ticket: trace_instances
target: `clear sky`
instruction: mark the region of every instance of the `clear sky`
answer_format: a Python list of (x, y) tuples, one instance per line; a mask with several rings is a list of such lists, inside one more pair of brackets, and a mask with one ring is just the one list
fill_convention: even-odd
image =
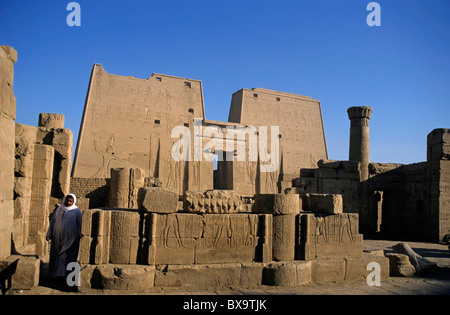
[(14, 90), (17, 100), (17, 122), (36, 126), (40, 112), (65, 114), (66, 126), (74, 132), (74, 147), (76, 142), (91, 71), (93, 63), (100, 63), (108, 73), (147, 79), (153, 72), (202, 80), (207, 119), (227, 121), (232, 93), (242, 88), (258, 87), (310, 96), (321, 102), (329, 159), (348, 159), (349, 123), (346, 111), (349, 106), (371, 106), (373, 110), (371, 122), (371, 161), (409, 163), (426, 161), (426, 135), (436, 128), (450, 128), (450, 0), (391, 0), (377, 1), (381, 8), (381, 26), (369, 27), (366, 21), (368, 0), (189, 0), (107, 0), (77, 0), (81, 8), (81, 26), (68, 26), (66, 22), (68, 0), (0, 0), (0, 44), (12, 46), (19, 52), (15, 68)]

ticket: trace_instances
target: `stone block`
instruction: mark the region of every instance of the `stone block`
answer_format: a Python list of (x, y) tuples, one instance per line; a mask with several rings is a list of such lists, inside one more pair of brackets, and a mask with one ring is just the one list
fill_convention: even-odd
[(23, 177), (15, 177), (14, 180), (14, 193), (18, 196), (26, 198), (31, 198), (31, 189), (32, 183), (31, 178)]
[(176, 192), (160, 187), (145, 187), (139, 189), (138, 196), (138, 208), (146, 212), (161, 213), (172, 213), (177, 212), (178, 206), (178, 195)]
[(0, 77), (0, 114), (4, 117), (13, 120), (16, 118), (16, 100), (12, 86), (10, 86), (5, 78)]
[(82, 211), (88, 209), (89, 209), (89, 204), (90, 200), (89, 198), (81, 197), (77, 197), (77, 204), (78, 208)]
[(19, 260), (15, 274), (12, 277), (12, 289), (17, 290), (29, 290), (35, 287), (39, 284), (40, 264), (40, 259), (33, 257), (27, 257), (16, 255), (11, 255), (0, 262), (0, 269), (2, 269), (13, 262), (17, 259)]
[(359, 171), (343, 170), (339, 170), (338, 173), (338, 178), (341, 179), (359, 180), (360, 179), (360, 175)]
[(36, 178), (34, 179), (33, 179), (31, 188), (32, 190), (32, 203), (31, 208), (32, 207), (31, 211), (37, 211), (38, 209), (35, 208), (33, 209), (37, 202), (40, 206), (45, 205), (45, 208), (41, 208), (39, 209), (43, 213), (49, 212), (48, 211), (48, 210), (50, 198), (52, 183), (51, 179), (46, 179)]
[(278, 286), (295, 287), (307, 284), (311, 282), (312, 278), (312, 273), (311, 262), (301, 261), (295, 261), (291, 262), (279, 262), (271, 263), (264, 267), (263, 274), (263, 284)]
[(18, 57), (17, 51), (13, 48), (9, 46), (5, 46), (4, 45), (0, 46), (0, 78), (4, 79), (8, 85), (12, 88), (13, 87), (14, 75), (14, 64), (17, 60), (17, 55)]
[(322, 159), (318, 161), (318, 166), (319, 168), (323, 168), (338, 169), (340, 166), (340, 161), (338, 160), (330, 160)]
[(311, 281), (315, 283), (323, 284), (332, 283), (342, 283), (345, 278), (346, 264), (344, 259), (319, 259), (311, 261)]
[(365, 253), (360, 257), (350, 257), (344, 258), (345, 262), (345, 281), (366, 281), (370, 273), (375, 270), (371, 269), (367, 270), (370, 263), (377, 263), (380, 267), (380, 281), (387, 280), (389, 277), (389, 260), (386, 258), (387, 257)]
[(450, 144), (450, 129), (446, 128), (437, 128), (430, 132), (427, 137), (427, 144), (430, 145), (440, 145), (445, 143)]
[(139, 244), (140, 216), (138, 212), (130, 211), (126, 211), (110, 210), (111, 216), (111, 227), (109, 241), (110, 239), (109, 248), (109, 262), (113, 264), (132, 264), (137, 263), (137, 255)]
[(247, 209), (240, 195), (233, 191), (229, 190), (209, 190), (204, 192), (190, 191), (186, 191), (183, 196), (183, 210), (187, 212), (196, 213), (206, 213), (210, 214), (214, 213), (219, 214), (228, 214), (241, 212)]
[(243, 263), (241, 267), (240, 276), (240, 283), (239, 281), (240, 286), (249, 286), (258, 285), (262, 284), (263, 270), (264, 266), (260, 263)]
[(416, 271), (414, 266), (411, 263), (408, 256), (403, 254), (393, 253), (389, 253), (385, 255), (389, 260), (389, 276), (408, 277), (413, 276)]
[(84, 292), (88, 292), (91, 288), (92, 287), (91, 282), (92, 277), (97, 266), (93, 265), (85, 264), (81, 262), (80, 279), (80, 286), (78, 287), (78, 291), (82, 293)]
[(336, 169), (328, 168), (318, 168), (314, 173), (314, 177), (318, 179), (336, 179), (337, 177), (337, 173)]
[(107, 265), (103, 265), (97, 266), (92, 275), (91, 282), (91, 288), (109, 290), (145, 290), (154, 286), (155, 274), (155, 266), (131, 265), (125, 265), (109, 264)]
[(255, 201), (252, 207), (252, 213), (261, 213), (277, 215), (298, 214), (300, 210), (300, 198), (299, 194), (289, 193), (287, 194), (256, 194), (254, 197)]
[[(149, 263), (160, 264), (197, 264), (235, 262), (253, 262), (256, 256), (260, 259), (262, 249), (259, 240), (260, 231), (258, 219), (258, 215), (252, 214), (205, 214), (201, 216), (188, 213), (179, 213), (175, 214), (160, 214), (152, 216), (149, 223), (145, 223), (145, 236), (149, 241)], [(260, 241), (265, 243), (267, 237)]]
[(16, 177), (29, 177), (31, 178), (33, 171), (33, 162), (34, 162), (31, 156), (21, 156), (17, 157), (16, 155), (14, 167), (14, 171), (16, 175)]
[(44, 127), (49, 129), (53, 129), (64, 128), (64, 115), (60, 114), (48, 113), (40, 113), (39, 118), (38, 126), (40, 127)]
[(300, 169), (300, 178), (310, 178), (314, 177), (315, 171), (317, 169), (311, 169), (304, 168)]
[(247, 214), (236, 214), (218, 215), (210, 214), (203, 217), (203, 227), (195, 249), (195, 263), (199, 264), (214, 263), (249, 262), (253, 261), (255, 257), (255, 251), (258, 241), (257, 233), (258, 225), (257, 215)]
[(355, 161), (340, 161), (340, 168), (341, 170), (350, 171), (359, 171), (359, 163)]
[(336, 194), (317, 194), (307, 193), (303, 198), (303, 210), (308, 211), (324, 213), (331, 214), (338, 214), (343, 213), (343, 200), (342, 195)]
[(296, 259), (308, 260), (349, 257), (361, 257), (363, 253), (363, 238), (359, 231), (359, 225), (358, 214), (345, 214), (329, 215), (307, 214), (300, 214), (298, 222), (299, 226)]
[(156, 270), (155, 277), (155, 287), (170, 287), (197, 288), (205, 289), (235, 286), (239, 286), (241, 279), (241, 264), (237, 263), (232, 263), (230, 264), (193, 265), (169, 265), (160, 270)]

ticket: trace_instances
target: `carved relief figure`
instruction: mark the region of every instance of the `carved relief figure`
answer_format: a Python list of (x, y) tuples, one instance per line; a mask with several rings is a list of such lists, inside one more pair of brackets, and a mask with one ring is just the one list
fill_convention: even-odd
[(255, 161), (247, 161), (246, 163), (246, 167), (247, 175), (252, 186), (252, 193), (254, 193), (256, 181), (257, 166), (257, 162)]
[(170, 235), (169, 235), (171, 230), (172, 230), (175, 237), (176, 243), (180, 249), (181, 248), (184, 247), (182, 241), (180, 234), (180, 228), (177, 216), (175, 215), (165, 215), (166, 219), (164, 227), (162, 233), (163, 231), (163, 246), (167, 248), (173, 248), (169, 243)]
[(176, 166), (171, 158), (172, 157), (168, 157), (164, 160), (168, 170), (167, 181), (167, 188), (175, 188), (177, 187), (175, 171)]
[(109, 177), (108, 174), (110, 168), (110, 164), (112, 160), (124, 160), (114, 155), (114, 151), (115, 135), (113, 134), (110, 139), (109, 143), (104, 150), (100, 150), (98, 147), (96, 138), (95, 140), (94, 138), (94, 148), (97, 153), (101, 155), (102, 159), (102, 163), (98, 170), (97, 171), (91, 178), (100, 177), (106, 178)]

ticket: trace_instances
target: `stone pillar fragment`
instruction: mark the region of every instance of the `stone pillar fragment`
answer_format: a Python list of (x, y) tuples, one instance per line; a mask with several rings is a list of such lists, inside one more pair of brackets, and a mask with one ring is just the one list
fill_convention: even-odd
[(129, 179), (130, 169), (128, 168), (115, 168), (111, 170), (111, 178), (109, 198), (109, 207), (114, 208), (128, 208), (128, 200), (130, 183)]
[(273, 260), (278, 261), (285, 261), (294, 260), (295, 254), (295, 242), (296, 220), (297, 214), (288, 214), (286, 215), (273, 215), (273, 249), (272, 253), (273, 255)]
[(28, 243), (35, 244), (35, 254), (41, 256), (48, 254), (48, 244), (45, 239), (49, 223), (49, 206), (52, 184), (54, 157), (54, 151), (53, 147), (45, 145), (36, 145), (34, 154), (33, 175), (31, 190), (31, 200), (29, 216), (29, 226)]
[(36, 134), (36, 144), (43, 144), (52, 146), (55, 150), (53, 179), (52, 188), (52, 197), (61, 199), (70, 192), (70, 173), (72, 164), (73, 138), (72, 130), (64, 129), (64, 115), (48, 113), (41, 113), (39, 117), (39, 123)]
[(40, 113), (38, 126), (40, 127), (44, 127), (50, 129), (60, 129), (64, 128), (64, 119), (65, 121), (64, 115), (51, 113)]
[(450, 233), (450, 129), (441, 128), (433, 130), (428, 136), (427, 141), (427, 168), (429, 203), (429, 236), (432, 241), (438, 242), (442, 241), (445, 235)]
[(6, 46), (0, 46), (0, 146), (2, 149), (0, 156), (0, 259), (11, 255), (11, 243), (13, 228), (14, 205), (13, 198), (14, 176), (14, 136), (16, 112), (16, 101), (13, 90), (14, 64), (17, 60), (17, 53), (12, 47)]
[(272, 231), (273, 235), (272, 242), (272, 259), (278, 261), (293, 260), (295, 255), (295, 243), (296, 217), (300, 210), (300, 195), (291, 193), (289, 194), (256, 194), (254, 197), (255, 201), (252, 207), (252, 213), (270, 214), (272, 215), (273, 227)]
[(139, 189), (145, 185), (145, 180), (144, 173), (141, 169), (135, 168), (112, 168), (111, 171), (111, 179), (109, 195), (109, 207), (114, 208), (121, 208), (138, 209), (138, 193)]

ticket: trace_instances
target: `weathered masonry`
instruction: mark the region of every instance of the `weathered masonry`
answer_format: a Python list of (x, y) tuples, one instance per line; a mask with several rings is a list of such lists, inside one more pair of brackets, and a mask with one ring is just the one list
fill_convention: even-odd
[[(152, 287), (181, 286), (202, 288), (259, 284), (293, 286), (313, 283), (364, 281), (369, 272), (366, 268), (369, 262), (380, 263), (382, 278), (388, 277), (392, 266), (405, 264), (405, 257), (363, 251), (364, 239), (372, 236), (397, 237), (440, 242), (450, 229), (450, 129), (441, 128), (429, 132), (427, 140), (427, 161), (411, 164), (377, 163), (370, 160), (369, 123), (373, 109), (367, 106), (351, 107), (347, 110), (350, 121), (349, 160), (328, 160), (320, 102), (309, 97), (257, 88), (240, 90), (233, 94), (227, 122), (206, 120), (201, 81), (158, 74), (154, 74), (146, 80), (109, 74), (97, 63), (92, 71), (74, 159), (72, 166), (73, 133), (64, 127), (64, 115), (52, 113), (41, 113), (36, 127), (15, 123), (16, 102), (13, 90), (14, 65), (18, 53), (10, 47), (0, 45), (0, 144), (2, 151), (0, 169), (0, 270), (18, 258), (17, 270), (13, 280), (14, 289), (28, 289), (37, 285), (48, 260), (48, 244), (44, 238), (51, 215), (66, 193), (75, 193), (83, 216), (79, 261), (82, 267), (82, 287), (123, 290), (140, 290)], [(177, 147), (179, 134), (171, 135), (176, 126), (187, 132), (191, 144), (201, 144), (202, 151), (188, 150), (189, 160), (174, 160), (171, 150)], [(206, 152), (219, 159), (215, 168), (213, 160), (199, 159)], [(235, 130), (245, 129), (244, 138), (235, 137)], [(237, 159), (243, 146), (244, 159)], [(266, 143), (261, 142), (265, 134), (269, 136)], [(273, 150), (273, 144), (279, 145), (279, 151)], [(260, 150), (263, 143), (268, 151)], [(253, 151), (255, 159), (249, 159)]]

